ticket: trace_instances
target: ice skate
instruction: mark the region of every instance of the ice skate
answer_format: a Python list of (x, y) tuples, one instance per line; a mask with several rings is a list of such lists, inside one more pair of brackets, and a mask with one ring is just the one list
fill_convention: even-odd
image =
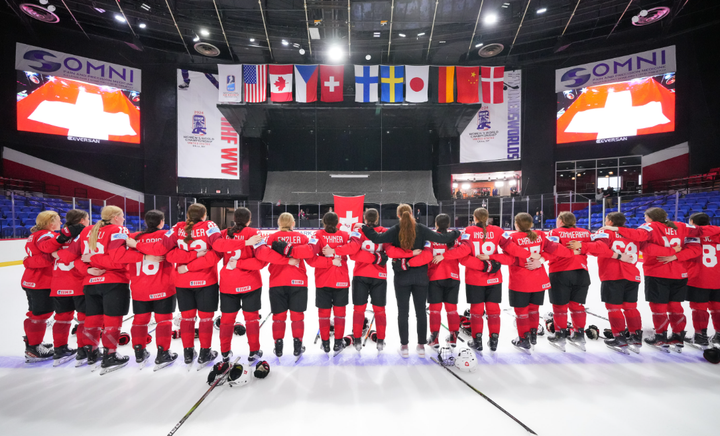
[(668, 341), (671, 350), (676, 352), (681, 353), (684, 347), (684, 343), (686, 334), (685, 330), (680, 332), (673, 332)]
[(713, 347), (720, 348), (720, 332), (716, 332), (713, 336), (711, 340), (711, 344)]
[(517, 349), (527, 354), (532, 354), (530, 341), (529, 340), (529, 333), (522, 338), (518, 337), (512, 340), (511, 341), (512, 345)]
[(93, 349), (92, 345), (88, 345), (84, 347), (87, 358), (87, 362), (88, 366), (93, 373), (97, 368), (99, 363), (98, 361), (100, 358), (100, 349), (98, 348)]
[(193, 347), (187, 347), (189, 348), (184, 348), (184, 363), (185, 363), (187, 367), (187, 371), (190, 371), (193, 365), (194, 361), (197, 356), (197, 353)]
[(654, 338), (645, 338), (644, 341), (647, 344), (667, 353), (670, 353), (669, 346), (667, 336), (667, 331), (662, 333), (655, 333)]
[(327, 340), (322, 340), (321, 343), (321, 350), (327, 354), (330, 352), (330, 343), (329, 339)]
[(150, 354), (142, 345), (138, 344), (133, 347), (135, 354), (136, 363), (141, 371), (143, 369), (150, 356)]
[(439, 340), (438, 338), (439, 332), (435, 331), (437, 332), (431, 332), (431, 334), (427, 341), (427, 343), (433, 350), (438, 351), (440, 347), (439, 344)]
[(407, 344), (403, 345), (400, 346), (399, 352), (401, 356), (402, 357), (406, 359), (409, 358), (409, 348)]
[(210, 364), (216, 359), (218, 355), (217, 351), (213, 350), (210, 348), (201, 348), (197, 360), (198, 366), (197, 370), (199, 371), (209, 364)]
[(498, 333), (492, 333), (489, 338), (488, 345), (489, 346), (491, 351), (496, 351), (499, 340), (499, 336)]
[(222, 361), (225, 363), (229, 363), (231, 358), (233, 355), (232, 351), (228, 351), (226, 352), (222, 352), (221, 357), (222, 355)]
[(173, 364), (178, 358), (178, 354), (170, 351), (171, 350), (165, 350), (162, 346), (158, 346), (158, 350), (153, 371), (157, 371), (166, 367)]
[(529, 334), (530, 332), (530, 336), (529, 339), (532, 346), (534, 346), (537, 344), (537, 340), (538, 332), (537, 328), (531, 328)]
[(418, 344), (416, 348), (416, 349), (418, 356), (419, 357), (424, 359), (425, 357), (425, 345), (423, 344)]
[(586, 351), (586, 344), (584, 331), (580, 330), (575, 332), (568, 338), (568, 342), (572, 345), (576, 347), (584, 352)]
[(79, 347), (76, 353), (75, 358), (75, 368), (80, 367), (87, 363), (87, 356), (86, 351), (84, 347)]
[(305, 347), (302, 344), (302, 340), (299, 338), (294, 338), (293, 341), (293, 354), (295, 357), (295, 363), (297, 363), (302, 357), (305, 351)]
[(357, 352), (360, 353), (362, 350), (362, 342), (361, 338), (357, 338), (353, 337), (353, 345)]
[(273, 351), (275, 355), (279, 358), (283, 355), (283, 339), (279, 339), (275, 340), (274, 350)]
[(630, 334), (627, 340), (628, 344), (628, 349), (638, 355), (642, 346), (643, 340), (642, 341), (643, 332), (640, 328), (634, 333)]
[(447, 336), (446, 341), (447, 345), (451, 347), (452, 348), (456, 348), (457, 344), (458, 335), (458, 331), (451, 331), (449, 335)]
[(378, 354), (379, 356), (384, 349), (384, 340), (382, 339), (377, 339), (377, 343), (376, 343)]
[(76, 349), (70, 349), (67, 344), (59, 347), (54, 348), (53, 362), (53, 366), (56, 367), (61, 365), (65, 363), (74, 358), (77, 351)]
[(127, 365), (129, 361), (129, 357), (121, 355), (116, 352), (111, 353), (105, 350), (102, 357), (101, 370), (100, 375), (104, 375), (110, 372), (115, 371)]
[(548, 342), (553, 346), (564, 352), (566, 351), (566, 337), (568, 333), (568, 329), (560, 329), (556, 330), (554, 334), (548, 335)]
[(345, 340), (342, 338), (339, 339), (335, 339), (333, 349), (334, 352), (333, 357), (335, 357), (341, 353), (346, 347)]
[(691, 346), (700, 350), (704, 350), (710, 348), (710, 343), (709, 338), (707, 335), (707, 329), (704, 329), (699, 332), (696, 332), (692, 338), (684, 338), (685, 343), (690, 346)]
[(258, 350), (256, 351), (250, 351), (248, 358), (248, 362), (252, 363), (253, 362), (263, 357), (263, 352), (262, 350)]
[(482, 333), (476, 333), (473, 339), (472, 339), (468, 342), (468, 346), (474, 350), (478, 353), (481, 353), (483, 350), (482, 337)]
[(54, 355), (54, 349), (51, 347), (47, 347), (41, 343), (41, 344), (34, 346), (26, 346), (25, 353), (25, 359), (26, 363), (33, 363), (53, 359)]
[(628, 348), (628, 344), (624, 334), (620, 333), (612, 339), (605, 339), (604, 342), (608, 348), (621, 353), (628, 355), (629, 353)]

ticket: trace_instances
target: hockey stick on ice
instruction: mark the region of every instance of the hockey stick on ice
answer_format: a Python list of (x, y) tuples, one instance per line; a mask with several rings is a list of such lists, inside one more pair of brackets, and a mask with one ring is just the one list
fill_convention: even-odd
[[(447, 331), (452, 333), (452, 332), (446, 325), (441, 322), (440, 325), (447, 330)], [(457, 339), (460, 340), (461, 342), (465, 342), (465, 341), (462, 337), (461, 338), (458, 334)], [(426, 311), (429, 315), (429, 308), (426, 308)]]
[(220, 382), (224, 382), (229, 374), (230, 369), (234, 367), (240, 359), (239, 355), (225, 370), (214, 382), (206, 392), (191, 408), (186, 414), (178, 423), (168, 434), (168, 436), (173, 436), (176, 432), (190, 416), (200, 405)]
[(370, 335), (371, 330), (374, 323), (375, 317), (375, 315), (373, 311), (373, 316), (369, 325), (362, 344), (363, 346), (364, 347)]
[(433, 361), (446, 370), (456, 378), (462, 382), (467, 386), (509, 417), (524, 428), (526, 430), (532, 434), (537, 435), (534, 431), (511, 414), (487, 396), (477, 389), (460, 377), (454, 372), (449, 368), (442, 365), (435, 357), (431, 357), (432, 361)]
[(587, 314), (591, 315), (609, 322), (609, 318), (605, 317), (602, 316), (592, 312), (586, 308), (585, 310)]

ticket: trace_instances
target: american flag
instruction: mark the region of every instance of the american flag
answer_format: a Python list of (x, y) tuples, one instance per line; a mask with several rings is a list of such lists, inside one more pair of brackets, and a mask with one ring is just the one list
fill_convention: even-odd
[(246, 102), (251, 103), (266, 102), (267, 86), (267, 65), (243, 65), (244, 91)]

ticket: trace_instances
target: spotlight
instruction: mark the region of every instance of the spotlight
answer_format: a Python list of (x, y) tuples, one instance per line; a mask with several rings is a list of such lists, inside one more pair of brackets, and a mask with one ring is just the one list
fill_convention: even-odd
[(193, 37), (193, 42), (198, 42), (200, 41), (200, 37), (197, 35), (195, 35), (194, 39)]
[(426, 35), (425, 34), (425, 32), (422, 32), (417, 34), (418, 37)]
[(484, 23), (487, 24), (495, 24), (498, 20), (498, 19), (497, 15), (493, 14), (488, 14), (484, 19)]
[(283, 39), (282, 41), (282, 45), (286, 46), (290, 44), (289, 43), (288, 41)]
[(255, 42), (255, 38), (250, 38), (249, 41), (252, 42), (250, 43)]
[(546, 12), (547, 10), (547, 8), (543, 8), (545, 7), (541, 8), (540, 8), (536, 10), (536, 14), (542, 14)]
[(365, 57), (365, 59), (369, 61), (372, 58), (370, 54), (367, 54)]
[(57, 8), (53, 5), (49, 5), (48, 7), (47, 5), (47, 10), (50, 12), (54, 12), (56, 9)]
[(98, 7), (94, 7), (95, 10), (99, 13), (104, 13), (107, 12), (103, 9)]
[(478, 48), (484, 45), (484, 43), (478, 43), (480, 44), (476, 44), (475, 47), (476, 48)]
[(206, 29), (203, 28), (199, 30), (201, 35), (206, 37), (210, 35), (210, 32)]
[(404, 38), (405, 36), (406, 38), (406, 35), (402, 33), (399, 33), (399, 36)]
[(331, 61), (340, 61), (344, 58), (344, 53), (341, 47), (337, 45), (332, 45), (328, 51), (328, 55)]
[(143, 29), (147, 27), (145, 23), (141, 23), (140, 22), (139, 27)]
[(299, 48), (299, 53), (300, 55), (304, 55), (305, 54), (305, 50), (301, 48), (300, 50)]
[(115, 14), (114, 17), (116, 20), (123, 23), (126, 22), (125, 18), (120, 14)]

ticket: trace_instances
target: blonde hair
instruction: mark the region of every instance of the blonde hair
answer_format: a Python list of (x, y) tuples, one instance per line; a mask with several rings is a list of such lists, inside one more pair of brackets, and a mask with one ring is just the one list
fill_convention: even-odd
[(278, 220), (279, 231), (291, 231), (295, 223), (294, 217), (290, 213), (284, 212), (279, 215)]
[(207, 213), (205, 206), (199, 203), (194, 203), (188, 207), (187, 212), (187, 216), (184, 229), (186, 235), (183, 240), (187, 244), (193, 241), (192, 232), (193, 226), (199, 222), (201, 222), (203, 218)]
[(515, 218), (515, 223), (518, 227), (518, 231), (526, 233), (530, 241), (533, 242), (539, 237), (535, 232), (531, 230), (533, 226), (533, 219), (531, 215), (527, 213), (518, 213)]
[(89, 247), (90, 251), (95, 251), (97, 247), (98, 233), (99, 235), (100, 228), (111, 224), (111, 220), (120, 215), (123, 214), (123, 210), (116, 206), (107, 206), (102, 209), (101, 214), (101, 220), (95, 223), (90, 232), (88, 242)]
[(474, 210), (473, 215), (477, 223), (483, 230), (483, 241), (487, 240), (486, 239), (487, 233), (486, 225), (487, 227), (487, 221), (489, 217), (489, 213), (487, 209), (483, 208), (478, 208)]
[(40, 212), (36, 218), (36, 224), (29, 230), (33, 233), (39, 230), (43, 230), (47, 229), (50, 225), (56, 218), (60, 221), (60, 217), (58, 213), (54, 211), (44, 211)]
[(563, 225), (563, 226), (572, 228), (576, 226), (576, 219), (575, 215), (571, 212), (567, 211), (563, 211), (558, 215), (558, 219), (560, 219)]
[(398, 237), (399, 237), (400, 247), (407, 250), (412, 250), (416, 239), (416, 223), (412, 213), (412, 207), (408, 204), (400, 204), (397, 208), (397, 214), (400, 219), (399, 227), (400, 226)]

